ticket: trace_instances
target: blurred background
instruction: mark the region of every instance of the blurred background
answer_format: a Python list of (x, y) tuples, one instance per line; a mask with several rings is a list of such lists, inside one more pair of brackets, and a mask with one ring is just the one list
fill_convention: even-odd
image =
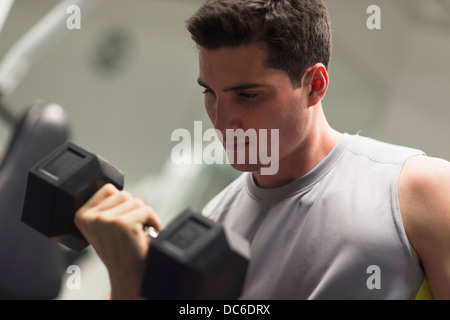
[[(238, 174), (225, 165), (206, 166), (200, 165), (175, 166), (170, 160), (170, 153), (176, 142), (171, 141), (171, 133), (179, 127), (193, 132), (194, 120), (203, 120), (203, 131), (210, 125), (203, 107), (202, 90), (196, 83), (198, 68), (196, 50), (184, 26), (184, 22), (201, 4), (203, 0), (89, 0), (89, 5), (81, 8), (81, 29), (68, 30), (65, 24), (68, 13), (51, 42), (43, 42), (40, 50), (13, 89), (4, 91), (5, 115), (0, 118), (0, 160), (6, 156), (14, 131), (14, 121), (40, 100), (61, 106), (70, 128), (70, 140), (103, 157), (126, 173), (125, 188), (142, 198), (159, 212), (165, 225), (184, 208), (193, 205), (200, 208)], [(330, 71), (331, 85), (323, 104), (330, 124), (339, 131), (367, 136), (393, 143), (422, 149), (429, 155), (450, 159), (449, 136), (450, 102), (450, 0), (338, 0), (327, 0), (333, 26), (334, 48)], [(106, 299), (109, 287), (107, 272), (92, 250), (88, 249), (84, 254), (63, 264), (60, 287), (54, 299)], [(0, 34), (0, 58), (5, 57), (17, 41), (60, 2), (56, 0), (15, 0)], [(66, 282), (70, 275), (64, 271), (70, 263), (81, 267), (81, 289), (70, 289)], [(372, 14), (365, 12), (373, 3), (381, 8), (381, 30), (370, 30), (365, 23)], [(0, 256), (2, 266), (15, 257)], [(64, 6), (81, 3), (74, 0), (64, 2)], [(1, 67), (0, 63), (0, 92), (1, 88)]]

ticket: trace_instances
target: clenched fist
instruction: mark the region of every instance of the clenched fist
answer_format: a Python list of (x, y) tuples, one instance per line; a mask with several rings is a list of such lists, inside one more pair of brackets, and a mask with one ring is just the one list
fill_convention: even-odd
[(148, 226), (160, 231), (161, 227), (161, 222), (152, 209), (141, 200), (124, 191), (120, 191), (111, 184), (107, 184), (95, 193), (93, 197), (78, 210), (75, 216), (75, 224), (87, 240), (93, 247), (107, 268), (111, 284), (111, 299), (140, 299), (139, 292), (144, 269), (144, 265), (150, 241), (144, 228)]

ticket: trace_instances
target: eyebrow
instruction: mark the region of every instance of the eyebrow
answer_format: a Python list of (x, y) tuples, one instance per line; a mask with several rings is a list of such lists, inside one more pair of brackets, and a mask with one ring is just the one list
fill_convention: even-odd
[[(232, 91), (238, 91), (242, 90), (259, 88), (264, 87), (269, 87), (269, 85), (261, 83), (250, 83), (246, 84), (242, 84), (226, 88), (221, 91), (227, 92)], [(205, 88), (210, 89), (201, 79), (198, 79), (197, 81), (199, 85)]]

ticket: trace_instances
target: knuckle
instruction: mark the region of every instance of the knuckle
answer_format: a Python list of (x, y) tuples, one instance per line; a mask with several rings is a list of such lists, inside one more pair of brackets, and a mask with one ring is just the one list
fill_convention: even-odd
[(115, 217), (107, 212), (100, 212), (92, 222), (98, 225), (110, 225), (114, 224)]
[(77, 227), (80, 228), (90, 224), (92, 220), (94, 213), (92, 209), (84, 208), (86, 207), (81, 207), (75, 214), (74, 218), (74, 222)]
[(141, 208), (145, 213), (146, 215), (151, 216), (155, 216), (155, 213), (153, 209), (149, 206), (142, 202)]
[(133, 198), (131, 194), (129, 192), (125, 191), (119, 191), (118, 195), (119, 199), (119, 200), (123, 201), (123, 202), (132, 200)]
[(127, 215), (125, 214), (117, 214), (107, 211), (100, 213), (99, 215), (96, 222), (100, 225), (102, 225), (108, 227), (118, 227), (122, 227), (127, 224)]
[(153, 209), (153, 208), (147, 205), (143, 208), (146, 212), (147, 217), (151, 220), (154, 225), (153, 225), (159, 232), (161, 229), (161, 227), (162, 223), (160, 218)]
[(107, 195), (112, 195), (120, 191), (112, 184), (110, 183), (106, 183), (108, 184), (103, 185), (101, 189), (101, 191), (105, 193)]
[(139, 199), (140, 198), (137, 198), (133, 199), (133, 200), (138, 207), (146, 207), (146, 205), (143, 200)]

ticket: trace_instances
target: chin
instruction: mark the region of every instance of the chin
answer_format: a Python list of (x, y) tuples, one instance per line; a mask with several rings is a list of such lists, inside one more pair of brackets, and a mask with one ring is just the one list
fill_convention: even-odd
[(231, 164), (232, 167), (237, 170), (243, 172), (252, 172), (259, 171), (259, 170), (261, 167), (261, 165), (255, 164)]

